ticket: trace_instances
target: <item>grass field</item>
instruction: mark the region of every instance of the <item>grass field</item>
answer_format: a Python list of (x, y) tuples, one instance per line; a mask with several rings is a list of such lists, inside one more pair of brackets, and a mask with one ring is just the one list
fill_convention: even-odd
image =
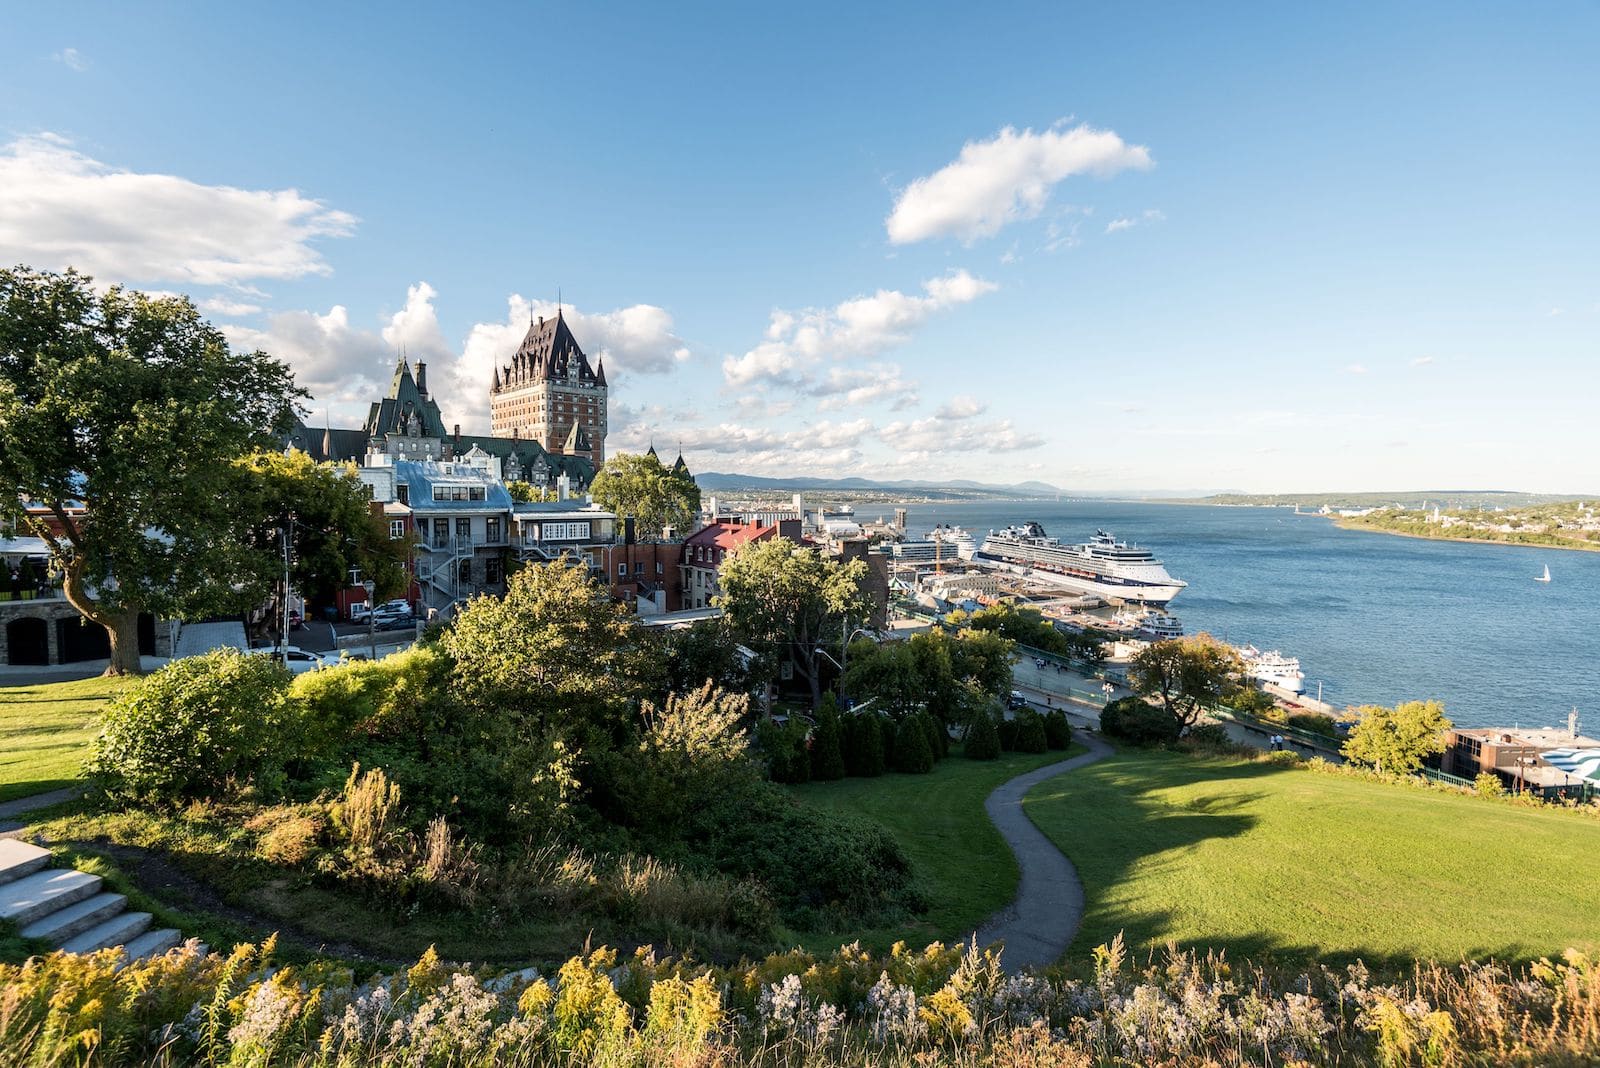
[(1034, 789), (1025, 801), (1029, 817), (1072, 859), (1085, 885), (1089, 909), (1069, 957), (1077, 959), (1123, 930), (1129, 947), (1139, 954), (1168, 942), (1227, 949), (1232, 956), (1295, 962), (1315, 957), (1362, 958), (1370, 964), (1398, 965), (1417, 957), (1529, 959), (1575, 947), (1600, 948), (1600, 821), (1561, 811), (1532, 810), (1439, 791), (1427, 791), (1273, 765), (1134, 750), (1060, 776)]
[(1019, 872), (1010, 850), (985, 813), (982, 802), (995, 787), (1017, 775), (1085, 751), (1075, 743), (1070, 750), (1034, 755), (1008, 753), (991, 762), (965, 760), (956, 748), (927, 775), (890, 774), (883, 777), (808, 784), (793, 790), (806, 803), (869, 819), (890, 831), (913, 863), (918, 884), (929, 904), (928, 912), (903, 926), (868, 930), (801, 933), (798, 940), (809, 948), (828, 949), (858, 939), (869, 948), (883, 949), (900, 939), (918, 947), (935, 940), (949, 941), (973, 930), (985, 917), (1012, 900)]
[(96, 733), (99, 709), (126, 681), (98, 677), (70, 682), (0, 687), (0, 802), (69, 785), (80, 777), (84, 758)]

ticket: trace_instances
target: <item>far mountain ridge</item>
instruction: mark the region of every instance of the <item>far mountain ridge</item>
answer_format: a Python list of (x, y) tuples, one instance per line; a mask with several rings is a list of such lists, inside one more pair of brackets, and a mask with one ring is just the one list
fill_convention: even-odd
[(855, 476), (841, 478), (756, 476), (734, 473), (706, 472), (695, 475), (695, 480), (702, 490), (715, 491), (746, 490), (789, 491), (820, 490), (876, 491), (917, 491), (962, 490), (993, 494), (1010, 494), (1033, 497), (1055, 496), (1064, 492), (1055, 486), (1036, 480), (1006, 485), (989, 484), (966, 479), (938, 481), (928, 480), (876, 480)]

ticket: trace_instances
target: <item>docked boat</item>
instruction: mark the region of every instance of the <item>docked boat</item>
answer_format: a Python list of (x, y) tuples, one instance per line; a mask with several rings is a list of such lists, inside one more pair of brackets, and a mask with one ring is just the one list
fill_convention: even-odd
[(976, 541), (970, 534), (958, 527), (940, 525), (934, 528), (922, 541), (910, 541), (897, 543), (892, 546), (892, 553), (896, 559), (908, 562), (954, 562), (958, 560), (971, 561), (976, 551)]
[(1296, 694), (1303, 694), (1305, 690), (1304, 675), (1297, 658), (1285, 656), (1277, 650), (1264, 652), (1251, 645), (1238, 647), (1237, 652), (1244, 664), (1246, 676), (1260, 683), (1269, 684)]
[(1123, 608), (1114, 614), (1111, 621), (1115, 629), (1123, 630), (1138, 638), (1149, 641), (1162, 641), (1183, 637), (1184, 631), (1181, 623), (1176, 616), (1143, 606)]
[(1173, 578), (1150, 550), (1118, 541), (1110, 533), (1098, 529), (1090, 542), (1064, 546), (1058, 539), (1048, 536), (1041, 524), (1030, 522), (988, 533), (976, 558), (1012, 565), (1037, 578), (1079, 593), (1161, 607), (1172, 601), (1187, 585), (1183, 580)]

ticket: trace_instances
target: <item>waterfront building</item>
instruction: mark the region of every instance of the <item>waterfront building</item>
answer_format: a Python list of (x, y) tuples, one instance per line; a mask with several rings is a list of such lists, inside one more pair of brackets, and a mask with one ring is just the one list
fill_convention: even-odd
[[(1557, 795), (1592, 796), (1600, 784), (1600, 740), (1580, 734), (1574, 712), (1565, 730), (1550, 728), (1451, 728), (1446, 734), (1445, 749), (1440, 759), (1440, 771), (1470, 780), (1485, 772), (1495, 774), (1507, 788), (1515, 792), (1532, 791), (1548, 796)], [(1592, 776), (1585, 762), (1573, 756), (1593, 751), (1595, 760)]]

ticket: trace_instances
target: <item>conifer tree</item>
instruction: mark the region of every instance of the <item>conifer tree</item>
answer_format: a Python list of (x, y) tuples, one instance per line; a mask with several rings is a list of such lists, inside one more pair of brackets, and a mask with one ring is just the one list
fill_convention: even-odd
[(841, 723), (834, 697), (831, 693), (825, 696), (818, 711), (817, 722), (810, 752), (811, 778), (818, 781), (830, 781), (842, 779), (846, 772), (841, 746)]
[(934, 761), (925, 726), (918, 715), (903, 717), (897, 728), (895, 748), (895, 767), (897, 771), (915, 774), (927, 773), (933, 769)]
[(998, 758), (1001, 751), (999, 734), (993, 717), (986, 713), (976, 716), (967, 729), (964, 746), (964, 754), (968, 759), (983, 760), (993, 760)]

